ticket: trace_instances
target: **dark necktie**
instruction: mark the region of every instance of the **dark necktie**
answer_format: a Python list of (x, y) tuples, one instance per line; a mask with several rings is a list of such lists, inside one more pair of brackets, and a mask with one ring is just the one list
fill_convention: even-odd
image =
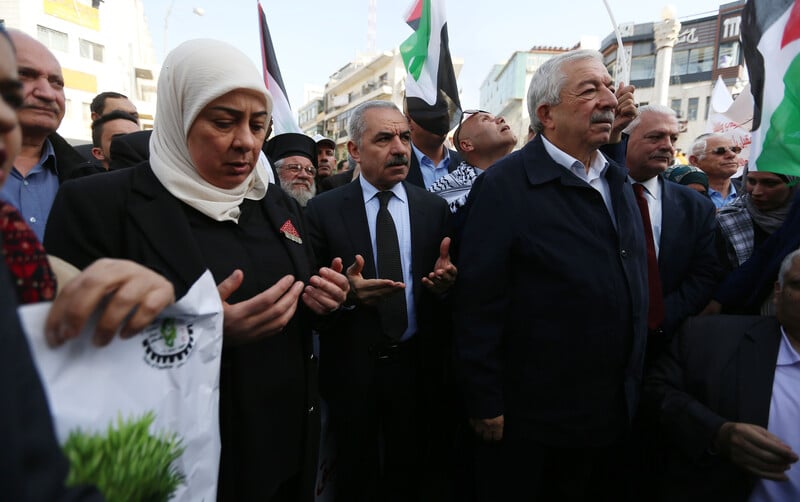
[[(387, 190), (377, 194), (380, 204), (376, 220), (377, 273), (379, 278), (403, 282), (403, 276), (398, 239), (395, 225), (392, 217), (388, 209), (388, 204), (393, 194)], [(405, 290), (399, 290), (381, 300), (378, 305), (378, 309), (384, 333), (389, 337), (395, 340), (399, 340), (407, 328), (407, 308), (405, 294)]]
[(0, 235), (2, 235), (2, 244), (0, 250), (15, 282), (18, 304), (26, 304), (53, 300), (56, 292), (56, 280), (48, 261), (43, 247), (34, 233), (23, 220), (17, 209), (8, 203), (0, 202)]
[(648, 329), (653, 331), (661, 327), (664, 317), (664, 313), (663, 296), (657, 257), (655, 249), (654, 239), (648, 206), (644, 193), (644, 187), (638, 183), (634, 183), (633, 186), (637, 203), (643, 223), (647, 249), (648, 283), (649, 302), (648, 311)]

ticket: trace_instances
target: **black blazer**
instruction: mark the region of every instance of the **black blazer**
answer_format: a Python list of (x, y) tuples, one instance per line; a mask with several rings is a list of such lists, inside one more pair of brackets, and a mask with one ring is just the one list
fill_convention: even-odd
[[(365, 405), (375, 362), (374, 350), (383, 342), (378, 315), (374, 307), (359, 305), (354, 310), (341, 312), (337, 320), (320, 332), (320, 391), (328, 402), (332, 413), (346, 413), (351, 409)], [(412, 246), (412, 271), (414, 278), (414, 300), (419, 331), (414, 335), (420, 348), (420, 362), (429, 375), (442, 371), (445, 348), (448, 342), (446, 330), (448, 313), (442, 301), (426, 289), (420, 279), (432, 271), (439, 254), (439, 246), (443, 238), (448, 235), (449, 210), (444, 200), (417, 187), (404, 183), (408, 196)], [(320, 265), (327, 265), (335, 257), (342, 257), (345, 268), (353, 263), (356, 254), (361, 254), (365, 261), (363, 277), (376, 279), (376, 273), (361, 184), (354, 182), (312, 198), (306, 209), (311, 240)], [(442, 380), (440, 375), (425, 381), (428, 395), (436, 388), (436, 382)]]
[(721, 277), (722, 270), (716, 251), (716, 210), (710, 199), (684, 186), (661, 179), (662, 187), (662, 225), (659, 258), (659, 269), (664, 299), (665, 312), (664, 331), (670, 338), (685, 319), (700, 312), (707, 304)]
[(110, 145), (110, 155), (111, 159), (110, 163), (109, 170), (116, 170), (136, 165), (144, 161), (149, 160), (149, 140), (153, 130), (143, 130), (121, 135), (113, 138)]
[[(405, 181), (412, 184), (425, 189), (423, 178), (418, 159), (412, 148), (410, 154), (410, 167)], [(448, 149), (450, 157), (450, 161), (448, 167), (448, 172), (455, 170), (462, 161), (462, 159), (457, 151)]]
[(322, 193), (347, 184), (353, 180), (354, 169), (350, 169), (321, 179), (317, 185), (317, 193), (318, 195)]
[[(206, 269), (202, 256), (196, 245), (185, 213), (180, 202), (161, 185), (148, 165), (144, 163), (134, 167), (65, 183), (58, 192), (47, 228), (45, 243), (49, 252), (82, 269), (98, 258), (106, 257), (130, 259), (154, 269), (174, 284), (176, 298), (180, 298)], [(290, 220), (303, 238), (302, 244), (281, 238), (294, 267), (294, 277), (307, 283), (312, 272), (313, 256), (301, 211), (296, 202), (275, 185), (270, 185), (262, 203), (276, 234), (286, 221)], [(240, 383), (228, 395), (236, 394), (240, 402), (247, 400), (253, 413), (283, 413), (279, 406), (263, 398), (264, 375), (258, 376), (258, 371), (269, 371), (252, 364), (234, 367), (226, 361), (254, 358), (247, 353), (256, 354), (260, 341), (248, 345), (224, 348), (221, 382), (235, 381)], [(292, 389), (307, 395), (307, 439), (305, 447), (304, 481), (310, 488), (304, 492), (311, 496), (316, 465), (319, 411), (315, 359), (312, 354), (310, 325), (304, 315), (296, 315), (292, 323), (298, 322), (304, 346), (306, 370), (306, 389)], [(256, 482), (266, 487), (272, 479), (270, 474), (282, 468), (295, 469), (280, 464), (280, 452), (290, 448), (297, 449), (301, 446), (281, 441), (280, 431), (269, 431), (278, 439), (264, 450), (266, 457), (235, 459), (242, 469), (227, 472), (252, 484)], [(225, 423), (224, 417), (234, 412), (225, 406), (226, 402), (233, 405), (229, 399), (221, 399), (223, 450), (223, 473), (227, 453), (235, 451), (235, 444), (225, 439), (239, 423)], [(223, 476), (220, 487), (226, 494), (235, 493), (247, 500), (250, 486), (244, 487), (244, 482)]]
[(462, 388), (469, 416), (482, 419), (505, 414), (504, 438), (525, 438), (558, 447), (583, 447), (608, 445), (618, 437), (637, 408), (645, 350), (647, 302), (646, 256), (641, 219), (625, 169), (611, 161), (605, 175), (609, 186), (615, 217), (613, 223), (600, 193), (550, 158), (540, 136), (502, 159), (477, 179), (469, 198), (470, 207), (459, 248), (459, 275), (454, 294), (454, 339)]
[(747, 316), (704, 316), (689, 319), (647, 376), (643, 391), (643, 404), (659, 417), (659, 432), (669, 447), (669, 457), (659, 490), (663, 500), (708, 500), (745, 501), (753, 487), (754, 478), (719, 455), (709, 453), (715, 436), (723, 423), (729, 421), (742, 422), (767, 427), (775, 368), (781, 337), (779, 322), (773, 317)]

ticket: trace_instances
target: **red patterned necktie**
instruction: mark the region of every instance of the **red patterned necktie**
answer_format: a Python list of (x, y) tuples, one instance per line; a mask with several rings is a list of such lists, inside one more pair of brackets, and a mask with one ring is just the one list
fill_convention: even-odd
[(633, 186), (638, 207), (641, 214), (644, 230), (647, 248), (648, 288), (649, 297), (648, 316), (648, 329), (653, 331), (661, 327), (664, 317), (663, 295), (657, 257), (655, 249), (654, 239), (648, 204), (644, 194), (644, 187), (636, 182)]
[(47, 259), (45, 251), (35, 234), (25, 223), (17, 209), (10, 204), (0, 201), (0, 235), (2, 235), (2, 254), (14, 280), (19, 305), (53, 300), (56, 292), (56, 279)]

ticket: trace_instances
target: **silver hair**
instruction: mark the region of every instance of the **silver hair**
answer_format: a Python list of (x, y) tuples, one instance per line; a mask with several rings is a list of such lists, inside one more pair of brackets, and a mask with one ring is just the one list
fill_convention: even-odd
[(781, 289), (784, 287), (785, 276), (789, 271), (795, 258), (800, 257), (800, 249), (797, 249), (786, 256), (781, 263), (778, 275), (778, 283)]
[(394, 103), (387, 101), (371, 100), (358, 105), (353, 111), (348, 122), (348, 132), (350, 140), (354, 141), (359, 148), (361, 147), (362, 137), (367, 128), (366, 122), (364, 119), (364, 115), (367, 110), (375, 108), (393, 109), (402, 113)]
[(538, 133), (542, 132), (543, 127), (536, 114), (537, 108), (542, 105), (556, 105), (560, 103), (560, 94), (567, 80), (567, 76), (562, 70), (564, 65), (573, 61), (589, 59), (595, 60), (602, 64), (602, 56), (599, 51), (587, 49), (580, 49), (559, 54), (545, 61), (538, 69), (532, 77), (527, 94), (528, 110), (532, 128)]
[(677, 118), (677, 115), (673, 109), (664, 105), (654, 104), (648, 104), (650, 105), (645, 105), (638, 108), (638, 116), (627, 126), (623, 132), (630, 135), (639, 125), (641, 122), (643, 115), (649, 113), (666, 115), (668, 116)]
[(690, 154), (701, 160), (705, 158), (708, 140), (709, 138), (731, 139), (728, 135), (721, 133), (705, 133), (697, 137), (692, 144), (690, 148)]

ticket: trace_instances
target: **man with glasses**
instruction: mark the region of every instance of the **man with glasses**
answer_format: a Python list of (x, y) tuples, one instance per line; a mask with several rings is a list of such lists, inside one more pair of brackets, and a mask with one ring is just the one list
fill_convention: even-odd
[(284, 133), (274, 137), (267, 143), (266, 152), (269, 157), (274, 162), (281, 188), (303, 207), (307, 205), (308, 201), (316, 195), (315, 177), (317, 172), (317, 144), (311, 137), (298, 133)]
[(453, 141), (463, 160), (456, 169), (433, 183), (427, 190), (444, 198), (448, 202), (451, 212), (456, 213), (465, 203), (475, 179), (498, 160), (511, 152), (516, 144), (517, 138), (503, 117), (496, 117), (488, 112), (480, 110), (465, 110), (453, 137)]
[(729, 136), (719, 133), (701, 134), (694, 142), (690, 150), (689, 163), (703, 170), (708, 177), (709, 183), (708, 194), (717, 209), (728, 204), (737, 197), (736, 187), (731, 183), (731, 179), (737, 172), (739, 168), (738, 155), (741, 151), (741, 147), (734, 145), (733, 141)]

